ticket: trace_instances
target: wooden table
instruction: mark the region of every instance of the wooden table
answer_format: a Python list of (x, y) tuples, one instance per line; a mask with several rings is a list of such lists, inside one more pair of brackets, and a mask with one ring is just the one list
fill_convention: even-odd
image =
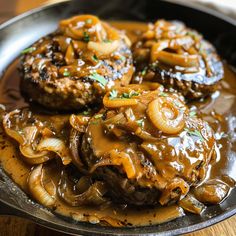
[[(61, 233), (45, 228), (27, 220), (16, 217), (2, 216), (0, 219), (0, 236), (58, 236), (62, 236), (66, 234)], [(49, 1), (46, 0), (0, 0), (0, 23), (16, 15), (33, 8), (38, 6)], [(187, 236), (236, 236), (236, 216), (234, 216), (229, 219), (215, 225), (199, 231), (189, 234), (185, 235)]]

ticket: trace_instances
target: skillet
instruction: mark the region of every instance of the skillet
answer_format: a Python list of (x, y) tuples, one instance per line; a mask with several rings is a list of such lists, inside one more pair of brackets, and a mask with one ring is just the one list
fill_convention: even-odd
[[(189, 26), (196, 29), (202, 33), (208, 40), (214, 44), (222, 58), (226, 59), (229, 64), (236, 66), (236, 21), (235, 21), (212, 10), (207, 10), (197, 7), (184, 6), (171, 1), (145, 0), (115, 0), (111, 1), (107, 0), (79, 0), (75, 1), (67, 1), (29, 11), (6, 22), (0, 26), (0, 78), (8, 66), (20, 53), (22, 50), (41, 37), (55, 30), (60, 19), (66, 18), (76, 14), (87, 13), (95, 14), (104, 19), (115, 20), (152, 21), (158, 18), (164, 18), (168, 20), (175, 19), (183, 21)], [(211, 206), (200, 216), (190, 214), (173, 221), (154, 226), (125, 228), (120, 228), (104, 227), (87, 223), (74, 222), (70, 219), (64, 219), (60, 216), (56, 216), (46, 209), (30, 200), (11, 180), (0, 166), (0, 214), (7, 215), (13, 215), (27, 218), (37, 223), (50, 228), (70, 234), (91, 235), (176, 235), (185, 233), (200, 229), (209, 226), (236, 214), (236, 189), (232, 190), (230, 196), (220, 205)]]

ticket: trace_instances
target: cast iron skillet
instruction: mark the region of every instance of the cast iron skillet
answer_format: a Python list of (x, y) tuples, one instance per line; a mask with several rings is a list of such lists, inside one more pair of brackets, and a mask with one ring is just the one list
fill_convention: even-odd
[[(205, 10), (198, 7), (194, 8), (177, 4), (171, 1), (143, 0), (78, 0), (74, 1), (68, 1), (36, 9), (23, 14), (5, 23), (0, 26), (0, 77), (9, 64), (19, 55), (22, 50), (41, 37), (56, 29), (57, 24), (59, 20), (76, 14), (85, 13), (90, 13), (95, 14), (102, 18), (116, 20), (153, 21), (158, 18), (173, 19), (177, 19), (183, 21), (189, 26), (194, 28), (203, 33), (203, 35), (215, 45), (219, 53), (231, 64), (236, 66), (236, 21), (210, 10)], [(46, 209), (30, 200), (10, 179), (4, 172), (0, 165), (0, 214), (14, 215), (24, 217), (34, 221), (39, 224), (56, 230), (71, 234), (94, 235), (175, 235), (189, 232), (209, 226), (229, 217), (236, 214), (236, 189), (233, 190), (230, 195), (221, 205), (211, 206), (200, 216), (190, 214), (176, 220), (155, 226), (126, 228), (115, 228), (76, 222), (56, 216)]]

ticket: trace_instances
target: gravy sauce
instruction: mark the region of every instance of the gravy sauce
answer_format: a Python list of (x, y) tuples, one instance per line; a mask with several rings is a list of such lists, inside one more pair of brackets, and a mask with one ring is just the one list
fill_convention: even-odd
[[(220, 90), (215, 92), (212, 96), (202, 101), (194, 102), (188, 105), (191, 107), (196, 107), (198, 115), (208, 122), (215, 131), (218, 142), (218, 151), (216, 160), (212, 162), (207, 179), (215, 179), (220, 180), (226, 183), (232, 188), (235, 186), (236, 174), (235, 170), (236, 166), (236, 85), (236, 74), (233, 68), (225, 64), (225, 77), (221, 84)], [(112, 204), (108, 204), (101, 209), (100, 207), (70, 207), (58, 198), (58, 203), (55, 212), (61, 215), (72, 217), (74, 220), (87, 221), (94, 223), (109, 224), (115, 226), (129, 226), (136, 225), (136, 226), (157, 224), (171, 220), (184, 215), (183, 209), (176, 205), (166, 207), (146, 208), (139, 207), (134, 208)], [(18, 147), (15, 142), (6, 136), (1, 127), (0, 134), (0, 163), (3, 168), (18, 186), (28, 193), (27, 186), (27, 179), (32, 166), (25, 163), (19, 153)], [(20, 92), (20, 78), (17, 69), (19, 61), (15, 60), (7, 70), (0, 83), (0, 108), (6, 107), (7, 112), (17, 108), (29, 107), (31, 111), (38, 113), (36, 114), (46, 113), (50, 113), (39, 106), (25, 101)], [(124, 22), (111, 22), (116, 27), (125, 31), (133, 42), (139, 33), (147, 29), (147, 25), (142, 23)], [(52, 179), (55, 185), (58, 183), (62, 166), (59, 162), (51, 161), (45, 165), (44, 181), (46, 186), (47, 179)], [(68, 119), (70, 115), (64, 114), (50, 114), (61, 119)]]

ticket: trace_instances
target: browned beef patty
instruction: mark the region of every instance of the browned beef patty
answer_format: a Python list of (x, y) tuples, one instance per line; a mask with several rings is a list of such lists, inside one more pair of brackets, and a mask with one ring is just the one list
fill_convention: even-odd
[(218, 83), (224, 76), (223, 65), (215, 49), (210, 43), (203, 39), (199, 33), (186, 27), (183, 23), (174, 21), (169, 22), (162, 20), (158, 20), (155, 24), (151, 24), (148, 31), (146, 31), (134, 45), (133, 48), (134, 62), (137, 69), (136, 75), (134, 79), (134, 83), (141, 83), (144, 81), (153, 81), (161, 83), (167, 88), (172, 88), (182, 93), (187, 99), (192, 99), (204, 97), (215, 91), (217, 88)]
[(99, 113), (93, 116), (90, 120), (83, 138), (81, 147), (83, 160), (92, 174), (98, 179), (104, 181), (110, 186), (109, 191), (113, 200), (120, 203), (138, 205), (151, 205), (160, 204), (165, 205), (170, 203), (177, 202), (187, 194), (191, 186), (195, 186), (205, 178), (210, 160), (213, 158), (214, 154), (215, 143), (214, 134), (208, 123), (190, 114), (181, 97), (176, 94), (170, 93), (165, 93), (160, 90), (151, 91), (134, 90), (136, 91), (129, 90), (121, 92), (119, 89), (110, 93), (110, 98), (106, 95), (103, 101), (105, 106)]
[(129, 84), (133, 72), (132, 57), (129, 47), (129, 41), (126, 36), (106, 23), (100, 21), (97, 17), (88, 15), (80, 15), (61, 22), (57, 31), (39, 40), (30, 47), (24, 51), (25, 55), (21, 59), (21, 64), (20, 69), (22, 77), (22, 91), (29, 98), (49, 108), (60, 110), (65, 110), (80, 109), (88, 105), (95, 104), (99, 104), (106, 90), (114, 86), (123, 86)]

